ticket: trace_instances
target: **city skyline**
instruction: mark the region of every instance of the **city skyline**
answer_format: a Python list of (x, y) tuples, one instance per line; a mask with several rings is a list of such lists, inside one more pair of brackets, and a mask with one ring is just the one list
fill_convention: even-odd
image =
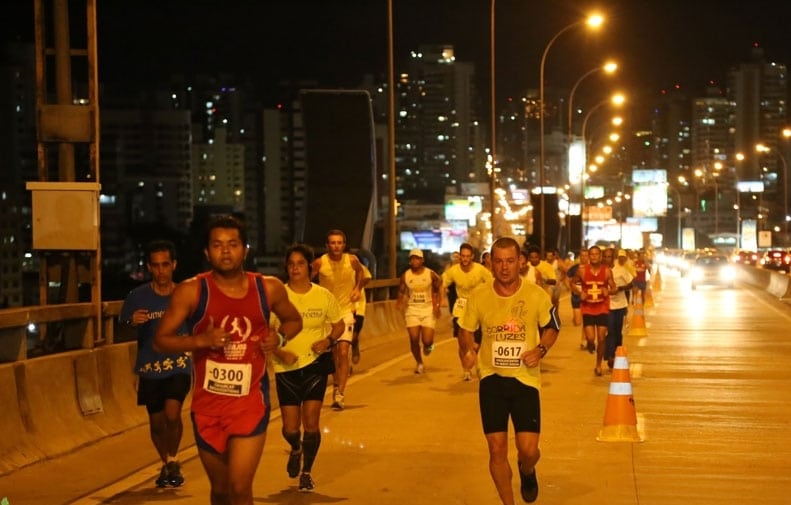
[[(275, 90), (281, 80), (313, 80), (326, 87), (355, 88), (367, 72), (384, 79), (387, 65), (386, 1), (352, 0), (319, 2), (306, 0), (256, 2), (248, 1), (220, 2), (173, 0), (164, 2), (141, 1), (98, 4), (99, 80), (145, 86), (165, 81), (173, 73), (230, 73), (253, 80), (266, 103), (276, 100)], [(759, 9), (755, 3), (739, 0), (685, 2), (681, 0), (611, 0), (588, 6), (575, 1), (496, 0), (496, 76), (498, 103), (538, 85), (538, 69), (542, 51), (553, 35), (595, 9), (607, 18), (600, 34), (586, 34), (584, 29), (568, 31), (553, 44), (546, 63), (546, 86), (568, 89), (578, 77), (607, 58), (615, 58), (621, 66), (616, 82), (629, 93), (657, 92), (678, 85), (692, 96), (702, 96), (708, 81), (723, 87), (729, 67), (749, 60), (752, 44), (763, 46), (768, 60), (789, 64), (791, 41), (785, 35), (784, 21), (791, 13), (791, 5), (778, 1), (762, 2)], [(397, 73), (405, 68), (409, 53), (421, 44), (449, 44), (455, 47), (458, 60), (475, 63), (482, 112), (488, 108), (490, 37), (490, 0), (394, 0), (394, 55)], [(32, 40), (32, 0), (15, 0), (10, 4), (5, 39)]]

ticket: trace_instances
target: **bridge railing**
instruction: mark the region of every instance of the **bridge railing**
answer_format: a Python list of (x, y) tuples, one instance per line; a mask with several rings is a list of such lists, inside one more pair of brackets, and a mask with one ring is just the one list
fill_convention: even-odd
[[(137, 338), (132, 329), (118, 322), (123, 300), (101, 302), (101, 325), (92, 324), (97, 312), (94, 303), (76, 303), (40, 306), (15, 307), (0, 310), (0, 363), (18, 361), (56, 353), (80, 349), (88, 349), (104, 345), (129, 341)], [(398, 279), (377, 279), (369, 282), (365, 289), (367, 300), (372, 302), (390, 300), (397, 298)]]

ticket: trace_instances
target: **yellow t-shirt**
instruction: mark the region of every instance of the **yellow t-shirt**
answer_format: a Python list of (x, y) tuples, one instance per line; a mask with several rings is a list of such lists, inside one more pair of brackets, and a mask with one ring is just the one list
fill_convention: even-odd
[(464, 315), (459, 321), (461, 328), (473, 332), (480, 326), (483, 335), (478, 357), (478, 372), (480, 378), (495, 374), (506, 377), (514, 377), (524, 384), (540, 389), (540, 366), (529, 368), (519, 359), (520, 353), (537, 347), (540, 337), (538, 328), (550, 323), (552, 302), (545, 291), (536, 285), (521, 280), (521, 286), (517, 292), (507, 298), (496, 293), (492, 284), (482, 285), (475, 289), (469, 298)]
[(354, 310), (354, 305), (350, 298), (351, 293), (355, 286), (356, 282), (356, 273), (353, 267), (348, 253), (343, 253), (339, 261), (332, 261), (327, 254), (321, 256), (320, 260), (319, 277), (320, 285), (328, 289), (337, 299), (342, 313), (352, 313)]
[[(286, 290), (289, 299), (301, 315), (303, 322), (302, 331), (286, 343), (283, 349), (293, 353), (297, 355), (297, 362), (291, 365), (287, 365), (282, 362), (274, 356), (271, 363), (275, 373), (297, 370), (311, 364), (318, 356), (310, 347), (317, 341), (327, 337), (327, 325), (340, 321), (342, 317), (337, 301), (330, 291), (316, 284), (312, 284), (311, 289), (306, 293), (297, 293), (293, 291), (286, 284)], [(278, 323), (276, 317), (273, 313), (274, 324)]]
[(472, 263), (472, 267), (469, 272), (465, 272), (459, 263), (452, 266), (442, 274), (442, 278), (444, 286), (448, 287), (451, 283), (455, 283), (457, 296), (456, 302), (453, 308), (452, 316), (456, 318), (461, 318), (470, 295), (476, 287), (482, 284), (491, 284), (493, 277), (490, 271), (485, 267), (478, 263)]
[(544, 260), (540, 260), (539, 263), (535, 266), (541, 274), (544, 281), (551, 280), (557, 280), (557, 276), (554, 268), (549, 263)]

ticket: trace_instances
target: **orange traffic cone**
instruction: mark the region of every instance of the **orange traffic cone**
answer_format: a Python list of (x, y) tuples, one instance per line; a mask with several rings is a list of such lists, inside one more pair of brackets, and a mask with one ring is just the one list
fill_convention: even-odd
[(608, 442), (617, 441), (640, 442), (644, 439), (637, 430), (637, 418), (634, 400), (632, 394), (632, 388), (626, 351), (623, 346), (619, 346), (616, 350), (611, 380), (604, 418), (603, 426), (596, 440)]
[(653, 289), (657, 291), (661, 291), (662, 287), (662, 280), (661, 276), (660, 269), (661, 268), (657, 267), (654, 278), (652, 286)]
[(647, 308), (651, 308), (655, 306), (654, 303), (652, 292), (653, 291), (651, 286), (650, 284), (646, 286), (645, 294), (644, 307)]
[(642, 298), (638, 293), (635, 294), (634, 304), (632, 310), (632, 316), (628, 334), (630, 336), (646, 336), (647, 332), (646, 323), (644, 315), (644, 310)]

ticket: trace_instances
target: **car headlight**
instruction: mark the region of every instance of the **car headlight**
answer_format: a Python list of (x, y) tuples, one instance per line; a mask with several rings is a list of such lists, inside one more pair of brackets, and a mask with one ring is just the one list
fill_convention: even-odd
[(691, 279), (694, 280), (699, 280), (703, 279), (704, 275), (703, 270), (699, 267), (693, 267), (690, 272)]
[(720, 278), (726, 281), (730, 281), (735, 279), (736, 273), (733, 267), (729, 266), (725, 266), (720, 269)]

